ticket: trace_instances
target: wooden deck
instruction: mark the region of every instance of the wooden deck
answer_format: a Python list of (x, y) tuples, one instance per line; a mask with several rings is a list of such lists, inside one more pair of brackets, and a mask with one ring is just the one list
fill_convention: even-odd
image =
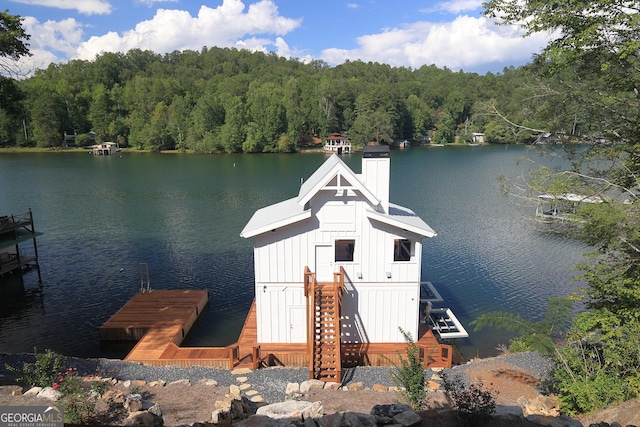
[[(206, 366), (233, 369), (239, 367), (281, 366), (308, 367), (308, 348), (306, 343), (296, 344), (257, 343), (257, 327), (255, 299), (248, 313), (237, 342), (225, 347), (180, 347), (181, 343), (208, 302), (207, 290), (155, 290), (149, 293), (138, 293), (99, 328), (100, 340), (135, 340), (139, 341), (124, 359), (154, 366), (172, 365), (183, 366)], [(388, 366), (391, 361), (398, 362), (398, 353), (403, 354), (407, 343), (386, 343), (382, 344), (342, 344), (343, 367), (359, 365)], [(452, 350), (450, 346), (440, 344), (427, 326), (421, 324), (417, 345), (423, 349), (425, 364), (430, 367), (446, 367), (451, 365)]]

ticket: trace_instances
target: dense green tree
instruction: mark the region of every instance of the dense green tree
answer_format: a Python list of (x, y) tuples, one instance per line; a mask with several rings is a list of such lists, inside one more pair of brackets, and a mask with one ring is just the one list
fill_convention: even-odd
[(286, 115), (283, 103), (283, 90), (273, 83), (265, 83), (253, 82), (250, 85), (247, 95), (247, 110), (249, 118), (247, 132), (247, 139), (244, 145), (244, 151), (249, 152), (272, 152), (277, 151), (277, 142), (282, 134), (285, 134), (287, 130), (286, 123)]
[(144, 147), (153, 151), (169, 150), (175, 148), (175, 140), (173, 139), (171, 130), (169, 126), (169, 115), (170, 117), (169, 107), (167, 106), (162, 102), (157, 103), (149, 123), (145, 127), (145, 131), (148, 136), (148, 140)]
[(221, 130), (221, 139), (223, 142), (225, 151), (232, 153), (241, 151), (243, 143), (246, 138), (246, 127), (245, 122), (246, 111), (245, 106), (240, 97), (234, 97), (227, 100), (225, 107), (225, 122)]
[(406, 107), (410, 117), (410, 125), (409, 130), (410, 134), (408, 138), (417, 140), (427, 136), (429, 131), (433, 128), (433, 114), (428, 105), (414, 94), (410, 94), (406, 101)]
[[(224, 145), (221, 141), (217, 142), (216, 139), (220, 132), (225, 120), (225, 110), (224, 105), (220, 98), (216, 93), (210, 91), (198, 99), (191, 113), (191, 120), (193, 124), (189, 133), (187, 147), (199, 151), (209, 152), (214, 151), (221, 151), (225, 150)], [(206, 138), (207, 144), (202, 144), (198, 141), (204, 141)]]
[(309, 128), (306, 117), (308, 117), (307, 111), (304, 107), (305, 103), (302, 92), (302, 88), (297, 79), (291, 78), (287, 83), (285, 87), (285, 103), (287, 123), (287, 137), (286, 144), (279, 144), (279, 151), (296, 151), (298, 147), (298, 143), (303, 133), (307, 132)]
[(23, 144), (27, 142), (21, 137), (22, 120), (24, 94), (20, 89), (14, 78), (25, 75), (30, 70), (22, 70), (17, 62), (21, 57), (30, 56), (28, 41), (30, 37), (24, 30), (22, 26), (22, 17), (9, 14), (8, 10), (0, 11), (0, 97), (1, 101), (0, 106), (0, 146), (12, 146), (22, 139)]
[(112, 108), (112, 101), (108, 90), (101, 83), (95, 86), (93, 93), (93, 98), (89, 110), (89, 119), (92, 124), (91, 130), (95, 132), (97, 140), (101, 142), (110, 141), (111, 139), (110, 127), (115, 117)]
[(559, 130), (568, 130), (571, 135), (581, 128), (598, 133), (593, 136), (594, 146), (588, 150), (571, 150), (573, 170), (547, 177), (548, 185), (603, 197), (603, 203), (591, 204), (578, 212), (584, 222), (580, 236), (594, 247), (590, 260), (580, 265), (587, 287), (584, 293), (585, 311), (576, 316), (566, 344), (557, 349), (557, 368), (554, 373), (564, 410), (570, 413), (590, 411), (617, 401), (640, 395), (640, 344), (634, 338), (640, 330), (640, 211), (638, 205), (640, 166), (640, 114), (638, 85), (640, 81), (638, 25), (640, 16), (637, 2), (614, 0), (571, 2), (522, 2), (515, 0), (491, 0), (486, 5), (486, 14), (500, 19), (502, 23), (523, 25), (527, 33), (548, 32), (556, 36), (538, 56), (532, 68), (545, 84), (537, 91), (546, 97), (547, 106), (537, 102), (546, 117), (554, 114), (564, 120), (548, 121)]
[(22, 18), (18, 15), (10, 15), (6, 9), (0, 12), (0, 74), (5, 75), (11, 75), (15, 76), (24, 74), (24, 70), (20, 70), (16, 63), (21, 57), (30, 56), (28, 40), (30, 39), (30, 35), (26, 33), (22, 26)]

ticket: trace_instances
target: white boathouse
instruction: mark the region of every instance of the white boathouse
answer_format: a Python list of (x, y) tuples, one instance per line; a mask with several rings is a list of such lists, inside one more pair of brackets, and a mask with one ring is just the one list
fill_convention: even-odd
[[(432, 329), (421, 325), (421, 285), (422, 239), (436, 236), (436, 232), (411, 210), (389, 202), (390, 152), (388, 146), (366, 146), (362, 156), (362, 174), (356, 174), (336, 154), (332, 155), (302, 184), (297, 196), (256, 211), (239, 236), (254, 239), (255, 301), (258, 343), (285, 344), (307, 344), (310, 356), (310, 377), (338, 379), (346, 348), (372, 351), (375, 344), (396, 344), (405, 342), (401, 329), (416, 339), (427, 334), (433, 339)], [(443, 352), (444, 365), (451, 363), (450, 346), (444, 345), (437, 350)]]

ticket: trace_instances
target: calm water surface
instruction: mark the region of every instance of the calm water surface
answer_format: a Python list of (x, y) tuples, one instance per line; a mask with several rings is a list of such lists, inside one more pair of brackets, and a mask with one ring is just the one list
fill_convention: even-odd
[[(108, 158), (75, 153), (39, 154), (5, 154), (0, 156), (0, 214), (21, 213), (32, 207), (36, 228), (44, 234), (37, 240), (44, 286), (42, 294), (2, 301), (0, 313), (0, 352), (25, 352), (48, 347), (64, 354), (85, 357), (123, 357), (128, 348), (99, 344), (98, 327), (136, 293), (140, 286), (138, 263), (148, 263), (153, 289), (209, 289), (210, 305), (184, 344), (199, 346), (226, 345), (236, 340), (253, 297), (253, 244), (238, 235), (255, 210), (297, 195), (301, 179), (309, 177), (327, 156), (320, 154), (298, 155), (195, 155), (125, 154)], [(420, 148), (391, 152), (391, 201), (415, 210), (439, 235), (424, 241), (423, 279), (432, 281), (464, 325), (483, 313), (497, 310), (514, 312), (533, 320), (539, 319), (550, 296), (569, 294), (581, 285), (573, 281), (571, 268), (588, 248), (572, 240), (537, 232), (531, 216), (534, 210), (500, 194), (498, 176), (517, 177), (534, 163), (517, 161), (523, 156), (537, 157), (523, 146)], [(455, 341), (465, 357), (495, 355), (495, 347), (510, 338), (503, 331), (485, 330), (470, 333), (471, 338)], [(360, 173), (360, 154), (342, 157), (355, 172)], [(25, 276), (27, 287), (38, 279), (34, 272)]]

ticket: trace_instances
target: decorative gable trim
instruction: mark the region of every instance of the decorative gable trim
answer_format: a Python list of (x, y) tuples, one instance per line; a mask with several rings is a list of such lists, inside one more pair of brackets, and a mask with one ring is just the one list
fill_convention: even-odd
[(305, 206), (319, 191), (326, 190), (344, 191), (345, 190), (359, 192), (367, 201), (372, 207), (376, 208), (380, 203), (376, 196), (368, 189), (364, 185), (357, 175), (335, 154), (319, 167), (301, 187), (298, 197), (298, 205)]

